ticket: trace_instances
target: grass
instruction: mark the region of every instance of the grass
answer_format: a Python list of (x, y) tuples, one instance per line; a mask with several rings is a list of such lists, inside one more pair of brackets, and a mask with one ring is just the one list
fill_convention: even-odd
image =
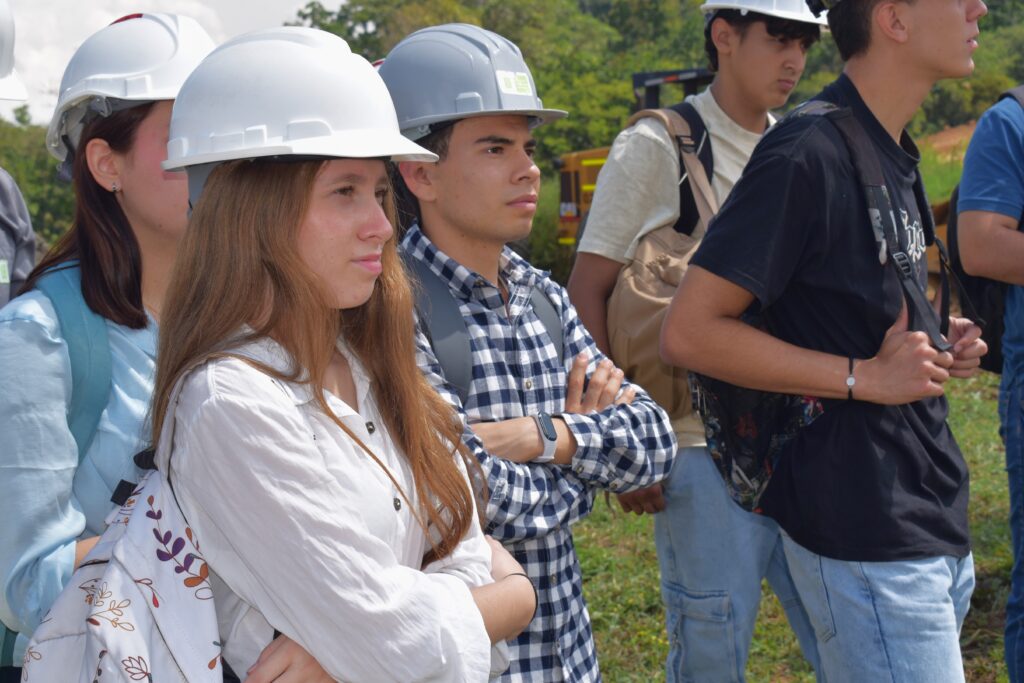
[[(590, 607), (603, 675), (608, 683), (663, 681), (663, 664), (667, 649), (651, 518), (625, 515), (600, 503), (592, 515), (576, 527), (576, 542), (583, 568), (585, 592)], [(1012, 560), (1008, 525), (1008, 501), (1001, 443), (997, 434), (998, 422), (997, 409), (998, 377), (987, 374), (954, 385), (950, 392), (950, 422), (971, 469), (971, 500), (970, 517), (976, 567), (977, 585), (961, 639), (968, 682), (981, 683), (1007, 681), (1003, 659), (1002, 626)], [(747, 674), (749, 682), (813, 682), (813, 672), (803, 660), (778, 601), (766, 589), (752, 647)]]

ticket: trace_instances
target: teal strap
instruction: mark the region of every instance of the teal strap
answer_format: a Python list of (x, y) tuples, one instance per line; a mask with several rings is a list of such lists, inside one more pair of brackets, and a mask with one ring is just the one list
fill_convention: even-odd
[(80, 462), (90, 447), (102, 412), (109, 398), (111, 375), (111, 359), (105, 319), (90, 309), (86, 303), (81, 291), (80, 272), (77, 261), (52, 268), (37, 281), (36, 288), (46, 295), (53, 304), (69, 354), (72, 384), (71, 402), (68, 411), (68, 425), (76, 442)]
[(17, 637), (18, 634), (5, 626), (4, 625), (2, 636), (2, 648), (0, 648), (0, 667), (9, 667), (14, 666), (13, 658), (13, 654)]

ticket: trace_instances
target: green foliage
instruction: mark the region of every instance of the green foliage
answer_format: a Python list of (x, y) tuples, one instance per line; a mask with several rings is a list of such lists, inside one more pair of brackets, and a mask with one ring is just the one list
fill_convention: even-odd
[(45, 243), (50, 244), (67, 229), (72, 219), (74, 202), (71, 186), (56, 179), (56, 161), (47, 153), (45, 145), (45, 128), (20, 122), (16, 125), (0, 119), (0, 166), (9, 172), (19, 186), (27, 205), (35, 232)]

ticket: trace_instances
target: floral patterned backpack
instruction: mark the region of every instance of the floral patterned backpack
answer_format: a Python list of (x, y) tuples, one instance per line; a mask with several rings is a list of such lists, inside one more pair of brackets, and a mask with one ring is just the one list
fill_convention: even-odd
[[(224, 679), (217, 619), (209, 579), (209, 569), (200, 551), (199, 542), (181, 514), (165, 474), (154, 470), (143, 480), (124, 505), (111, 514), (106, 531), (76, 571), (32, 637), (23, 660), (23, 683), (109, 683), (135, 681), (169, 683), (222, 683)], [(173, 428), (173, 417), (165, 421), (160, 447), (170, 447), (168, 430)], [(176, 406), (177, 389), (168, 405)]]

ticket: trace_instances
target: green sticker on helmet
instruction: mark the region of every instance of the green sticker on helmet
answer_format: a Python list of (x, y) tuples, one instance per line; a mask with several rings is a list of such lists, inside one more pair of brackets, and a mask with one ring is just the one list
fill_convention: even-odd
[(532, 97), (534, 94), (530, 81), (529, 74), (525, 72), (516, 72), (499, 70), (495, 72), (499, 87), (502, 93), (506, 94)]

